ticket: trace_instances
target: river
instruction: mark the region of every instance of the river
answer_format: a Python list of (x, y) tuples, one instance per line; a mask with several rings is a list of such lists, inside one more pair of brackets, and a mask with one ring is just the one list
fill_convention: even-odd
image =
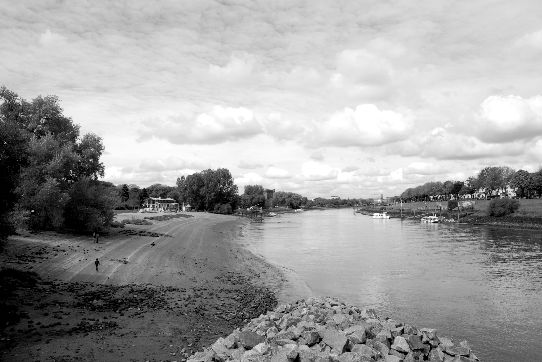
[(397, 219), (381, 220), (355, 213), (350, 209), (340, 209), (287, 214), (265, 219), (264, 223), (251, 223), (244, 232), (243, 241), (254, 252), (292, 272), (317, 296), (334, 296), (355, 305), (373, 307), (381, 314), (419, 327), (437, 328), (440, 335), (452, 337), (455, 341), (468, 340), (479, 359), (487, 361), (542, 361), (542, 233), (538, 231), (462, 225), (428, 224)]

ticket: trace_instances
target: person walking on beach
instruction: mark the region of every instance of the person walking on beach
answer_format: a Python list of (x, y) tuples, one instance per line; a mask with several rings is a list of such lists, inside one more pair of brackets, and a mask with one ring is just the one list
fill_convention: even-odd
[(95, 232), (94, 236), (95, 234), (95, 243), (99, 243), (99, 233), (97, 232)]
[(98, 267), (100, 263), (97, 257), (94, 263), (95, 263), (96, 270), (98, 273), (98, 270), (99, 272)]

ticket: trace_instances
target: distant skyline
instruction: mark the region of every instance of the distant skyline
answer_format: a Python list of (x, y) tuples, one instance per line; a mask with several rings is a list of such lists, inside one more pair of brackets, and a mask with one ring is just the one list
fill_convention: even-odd
[(146, 186), (156, 183), (174, 185), (176, 178), (209, 168), (229, 168), (241, 193), (245, 184), (260, 184), (267, 188), (295, 192), (311, 197), (368, 197), (397, 195), (409, 187), (430, 181), (463, 180), (487, 166), (504, 165), (533, 172), (542, 167), (542, 29), (542, 1), (398, 1), (157, 1), (0, 1), (0, 83), (27, 99), (52, 94), (59, 96), (65, 114), (82, 126), (82, 132), (93, 132), (103, 138), (106, 150), (103, 158), (106, 181)]

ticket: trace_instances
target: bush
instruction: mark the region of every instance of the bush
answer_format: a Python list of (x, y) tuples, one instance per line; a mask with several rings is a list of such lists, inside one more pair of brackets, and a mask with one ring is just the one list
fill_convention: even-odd
[(453, 210), (458, 207), (458, 201), (456, 200), (449, 200), (448, 203), (447, 207), (449, 211)]
[(215, 205), (214, 210), (215, 213), (226, 214), (231, 214), (232, 212), (232, 208), (230, 204), (228, 203), (226, 204), (219, 204)]
[(490, 201), (488, 208), (488, 212), (489, 216), (499, 217), (511, 214), (518, 210), (519, 206), (519, 201), (516, 199), (494, 199)]

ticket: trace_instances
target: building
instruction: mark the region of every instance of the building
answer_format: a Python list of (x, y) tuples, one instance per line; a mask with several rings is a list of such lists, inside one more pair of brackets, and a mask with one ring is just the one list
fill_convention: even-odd
[(148, 211), (172, 211), (176, 212), (179, 211), (179, 204), (172, 198), (160, 198), (148, 197), (143, 204), (143, 208)]
[(274, 189), (265, 189), (264, 192), (264, 196), (265, 200), (272, 200), (274, 195), (275, 191)]

